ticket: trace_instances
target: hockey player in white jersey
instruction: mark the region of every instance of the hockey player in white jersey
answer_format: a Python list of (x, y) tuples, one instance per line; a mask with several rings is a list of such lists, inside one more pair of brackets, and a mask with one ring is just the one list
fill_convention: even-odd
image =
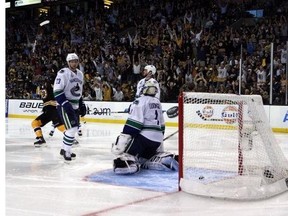
[(55, 98), (57, 102), (57, 110), (65, 125), (66, 129), (64, 133), (62, 147), (60, 153), (64, 158), (64, 160), (68, 162), (75, 158), (76, 154), (72, 153), (71, 146), (72, 148), (73, 141), (77, 132), (79, 124), (79, 114), (82, 113), (82, 114), (86, 113), (86, 109), (85, 105), (82, 100), (83, 82), (83, 73), (78, 69), (79, 61), (79, 57), (74, 53), (69, 53), (66, 59), (68, 66), (67, 68), (63, 68), (58, 72), (55, 80), (53, 89)]
[(162, 110), (162, 106), (159, 100), (155, 95), (157, 94), (158, 90), (154, 82), (149, 81), (145, 83), (143, 90), (143, 95), (135, 100), (131, 106), (128, 118), (124, 126), (122, 133), (117, 137), (116, 142), (112, 144), (112, 153), (116, 156), (113, 162), (114, 172), (117, 174), (132, 174), (138, 172), (140, 168), (169, 171), (174, 170), (178, 170), (178, 163), (174, 154), (166, 152), (164, 152), (163, 144), (163, 140), (165, 129), (165, 123)]
[(137, 84), (136, 98), (137, 98), (143, 95), (143, 90), (144, 86), (147, 81), (152, 82), (153, 82), (155, 87), (157, 88), (157, 92), (155, 96), (157, 98), (160, 100), (160, 88), (159, 84), (155, 78), (154, 80), (154, 76), (156, 73), (156, 67), (153, 65), (149, 65), (145, 66), (143, 71), (142, 74), (144, 77), (144, 78), (140, 80)]

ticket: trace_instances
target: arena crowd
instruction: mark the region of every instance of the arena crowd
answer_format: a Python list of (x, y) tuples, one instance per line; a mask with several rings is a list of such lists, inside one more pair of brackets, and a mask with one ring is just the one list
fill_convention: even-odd
[[(98, 5), (91, 7), (83, 7), (83, 1), (69, 5), (60, 5), (63, 10), (56, 12), (51, 5), (51, 11), (48, 15), (35, 17), (25, 10), (11, 14), (7, 10), (6, 27), (6, 98), (19, 99), (40, 99), (39, 93), (44, 82), (66, 64), (65, 60), (67, 53), (76, 52), (80, 58), (80, 70), (85, 73), (84, 100), (109, 101), (134, 101), (137, 81), (141, 79), (141, 72), (148, 63), (154, 65), (157, 69), (156, 78), (160, 84), (161, 90), (161, 102), (177, 102), (179, 91), (188, 91), (218, 93), (247, 94), (261, 94), (264, 104), (270, 104), (270, 78), (271, 64), (273, 68), (273, 104), (284, 105), (287, 82), (286, 78), (288, 17), (288, 4), (286, 0), (208, 1), (141, 0), (135, 1), (126, 0), (115, 2), (108, 10)], [(246, 11), (261, 8), (264, 12), (264, 17), (254, 18)], [(272, 41), (274, 45), (273, 62), (269, 59)], [(38, 24), (45, 19), (49, 19), (50, 23), (42, 27)], [(241, 55), (242, 57), (241, 77), (239, 76)]]

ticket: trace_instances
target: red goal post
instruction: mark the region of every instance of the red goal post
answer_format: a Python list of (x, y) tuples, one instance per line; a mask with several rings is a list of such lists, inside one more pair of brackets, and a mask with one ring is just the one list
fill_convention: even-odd
[(192, 194), (214, 197), (233, 199), (261, 199), (273, 196), (288, 190), (288, 161), (277, 142), (267, 119), (261, 96), (257, 95), (212, 94), (208, 93), (184, 92), (179, 95), (178, 121), (179, 137), (179, 189)]

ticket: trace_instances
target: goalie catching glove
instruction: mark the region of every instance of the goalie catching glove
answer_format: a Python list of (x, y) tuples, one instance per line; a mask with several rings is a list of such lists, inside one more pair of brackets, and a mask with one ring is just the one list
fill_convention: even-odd
[(111, 152), (116, 155), (119, 155), (123, 153), (131, 142), (132, 142), (132, 138), (131, 135), (122, 133), (116, 138), (116, 142), (114, 143), (112, 143), (112, 147)]

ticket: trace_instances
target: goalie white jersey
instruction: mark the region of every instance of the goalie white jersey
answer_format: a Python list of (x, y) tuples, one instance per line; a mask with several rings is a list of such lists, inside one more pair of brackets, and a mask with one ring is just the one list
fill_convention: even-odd
[(150, 140), (157, 142), (163, 142), (163, 135), (165, 131), (165, 123), (162, 110), (162, 106), (158, 98), (144, 95), (134, 101), (130, 108), (129, 115), (123, 130), (123, 133), (128, 134), (135, 137), (139, 133)]
[(75, 73), (68, 68), (64, 68), (59, 71), (58, 72), (55, 80), (54, 85), (53, 91), (55, 96), (62, 94), (64, 92), (65, 95), (67, 99), (71, 104), (74, 110), (79, 108), (79, 99), (80, 99), (82, 95), (83, 85), (84, 81), (83, 80), (83, 74), (78, 68), (76, 72), (77, 73)]
[(143, 89), (145, 85), (145, 83), (149, 81), (149, 82), (153, 82), (155, 85), (157, 89), (157, 92), (155, 96), (157, 98), (160, 100), (160, 88), (159, 83), (153, 78), (149, 78), (151, 79), (147, 80), (144, 78), (140, 80), (137, 85), (136, 98), (137, 98), (143, 95)]

